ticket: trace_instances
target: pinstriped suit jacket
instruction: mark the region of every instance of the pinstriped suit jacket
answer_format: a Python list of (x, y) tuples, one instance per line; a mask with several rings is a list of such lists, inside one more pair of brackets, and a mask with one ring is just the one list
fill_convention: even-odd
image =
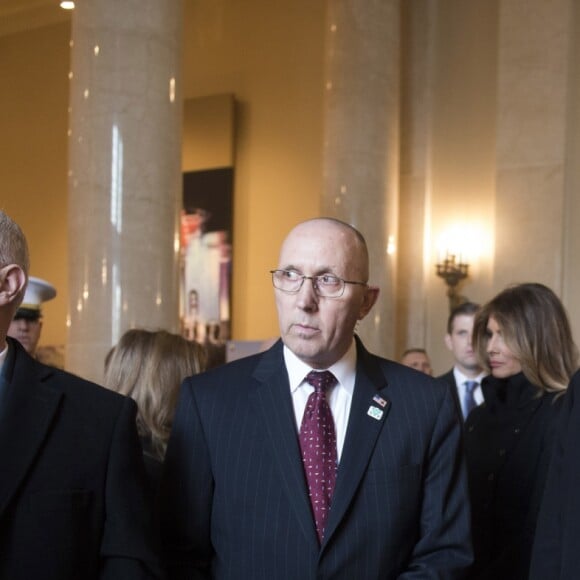
[[(368, 353), (357, 338), (357, 374), (348, 427), (323, 546), (318, 545), (301, 459), (288, 379), (280, 341), (265, 353), (242, 359), (184, 381), (167, 454), (161, 497), (161, 513), (171, 578), (200, 578), (270, 580), (436, 578), (463, 578), (471, 560), (468, 499), (460, 441), (460, 426), (449, 389), (426, 375)], [(370, 405), (384, 411), (380, 420), (367, 415)], [(388, 402), (383, 410), (372, 398), (377, 394)]]

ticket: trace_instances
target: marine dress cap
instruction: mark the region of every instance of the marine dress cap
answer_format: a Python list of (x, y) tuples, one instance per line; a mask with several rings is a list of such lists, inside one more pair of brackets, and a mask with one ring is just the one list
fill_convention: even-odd
[(30, 276), (23, 301), (16, 313), (15, 319), (24, 318), (31, 320), (36, 320), (40, 318), (41, 314), (41, 304), (54, 298), (57, 293), (55, 287), (48, 282), (42, 279)]

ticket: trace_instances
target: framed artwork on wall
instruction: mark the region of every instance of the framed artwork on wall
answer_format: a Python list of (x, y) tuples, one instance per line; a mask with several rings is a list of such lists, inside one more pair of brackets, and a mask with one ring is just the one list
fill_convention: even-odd
[(225, 350), (225, 342), (230, 339), (231, 319), (231, 278), (233, 211), (233, 167), (184, 172), (183, 177), (183, 208), (181, 216), (180, 233), (181, 258), (180, 263), (181, 285), (180, 313), (182, 332), (185, 338)]
[(183, 179), (183, 201), (180, 229), (180, 276), (180, 316), (182, 333), (186, 338), (205, 344), (209, 357), (209, 367), (226, 361), (226, 343), (231, 337), (232, 256), (234, 164), (234, 122), (235, 102), (232, 94), (221, 94), (185, 99), (183, 113), (182, 171)]

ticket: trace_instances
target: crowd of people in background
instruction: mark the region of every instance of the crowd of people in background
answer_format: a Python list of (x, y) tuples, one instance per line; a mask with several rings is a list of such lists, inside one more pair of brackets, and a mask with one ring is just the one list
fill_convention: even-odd
[(297, 225), (283, 242), (277, 268), (271, 271), (281, 338), (264, 352), (226, 364), (213, 365), (206, 347), (165, 330), (129, 329), (106, 355), (103, 388), (34, 359), (41, 323), (40, 303), (56, 295), (50, 283), (30, 277), (27, 242), (19, 226), (0, 210), (0, 457), (5, 467), (0, 484), (0, 579), (136, 578), (303, 579), (398, 578), (413, 571), (421, 577), (522, 580), (569, 579), (578, 577), (580, 554), (580, 456), (579, 355), (564, 306), (552, 290), (537, 282), (509, 286), (483, 305), (464, 301), (450, 312), (443, 341), (453, 357), (453, 368), (435, 379), (426, 349), (408, 348), (397, 363), (367, 352), (354, 327), (372, 310), (380, 290), (369, 283), (370, 267), (366, 241), (354, 227), (333, 218), (316, 218)]

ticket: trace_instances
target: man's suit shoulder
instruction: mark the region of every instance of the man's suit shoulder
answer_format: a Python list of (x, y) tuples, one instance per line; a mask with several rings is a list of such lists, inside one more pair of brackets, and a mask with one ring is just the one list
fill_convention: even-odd
[[(45, 365), (32, 359), (22, 362), (29, 367), (28, 377), (34, 376), (38, 382), (47, 388), (63, 395), (67, 403), (89, 410), (91, 414), (108, 413), (115, 409), (119, 410), (125, 405), (136, 406), (132, 399), (66, 371)], [(17, 361), (16, 372), (16, 380), (29, 380), (18, 373), (19, 365)]]
[(577, 370), (572, 377), (570, 381), (569, 386), (565, 394), (569, 404), (573, 405), (575, 401), (580, 395), (580, 370)]
[[(285, 372), (281, 345), (279, 344), (265, 352), (240, 359), (191, 377), (184, 381), (185, 388), (193, 388), (198, 396), (211, 398), (219, 396), (223, 401), (235, 399), (249, 385), (268, 380), (272, 376), (279, 377), (281, 372)], [(358, 362), (375, 384), (386, 383), (390, 387), (389, 392), (400, 392), (403, 396), (436, 398), (443, 399), (448, 388), (432, 377), (391, 360), (360, 350)]]
[(456, 387), (456, 383), (453, 368), (447, 372), (443, 374), (436, 377), (437, 380), (441, 380), (454, 387)]
[(397, 362), (379, 357), (374, 355), (369, 355), (377, 360), (385, 377), (387, 384), (396, 382), (401, 383), (413, 389), (421, 391), (426, 390), (444, 395), (445, 389), (439, 381), (433, 377)]
[(54, 369), (53, 376), (47, 375), (46, 383), (54, 388), (60, 389), (70, 396), (77, 397), (87, 401), (101, 402), (102, 404), (119, 405), (123, 404), (128, 399), (125, 396), (73, 374), (59, 369)]
[(219, 390), (223, 395), (223, 389), (227, 390), (231, 389), (238, 390), (243, 385), (247, 385), (255, 374), (258, 367), (263, 369), (266, 367), (271, 370), (265, 370), (266, 373), (271, 372), (283, 365), (283, 360), (280, 353), (279, 364), (272, 364), (277, 357), (276, 353), (267, 351), (264, 353), (260, 353), (239, 359), (206, 371), (202, 373), (186, 378), (184, 382), (186, 386), (193, 386), (197, 390), (210, 389), (214, 391)]

